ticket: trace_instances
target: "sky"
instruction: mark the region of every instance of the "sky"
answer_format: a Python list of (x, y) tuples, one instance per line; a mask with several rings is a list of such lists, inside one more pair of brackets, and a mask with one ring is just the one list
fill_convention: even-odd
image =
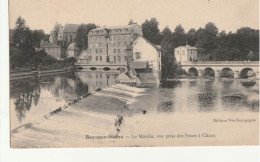
[(159, 27), (161, 31), (167, 26), (173, 31), (177, 25), (181, 24), (184, 28), (186, 32), (190, 29), (193, 28), (197, 29), (204, 26), (209, 22), (213, 22), (218, 27), (219, 31), (225, 30), (227, 33), (230, 31), (234, 32), (241, 27), (250, 27), (255, 29), (259, 29), (259, 4), (258, 0), (9, 0), (9, 9), (10, 19), (9, 17), (10, 28), (14, 28), (16, 19), (20, 16), (25, 19), (28, 26), (32, 29), (43, 29), (45, 33), (49, 33), (56, 21), (62, 24), (69, 23), (79, 24), (84, 23), (94, 23), (100, 26), (110, 26), (127, 25), (130, 19), (132, 19), (140, 25), (147, 19), (149, 20), (153, 17), (155, 17), (159, 23)]

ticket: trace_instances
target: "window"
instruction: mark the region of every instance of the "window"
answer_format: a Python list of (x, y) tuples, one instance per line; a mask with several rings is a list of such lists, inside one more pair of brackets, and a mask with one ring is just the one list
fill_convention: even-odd
[(98, 61), (98, 56), (96, 56), (96, 61)]
[(114, 53), (116, 53), (116, 49), (114, 49)]
[(106, 58), (106, 62), (109, 63), (110, 59), (108, 55)]
[(116, 56), (114, 56), (114, 63), (116, 63)]
[(94, 50), (96, 51), (96, 54), (98, 54), (98, 49)]
[(119, 48), (118, 51), (119, 54), (121, 52)]
[(136, 59), (140, 59), (141, 57), (141, 56), (140, 52), (136, 52)]
[(102, 56), (100, 56), (100, 61), (102, 61)]
[(121, 56), (118, 56), (118, 61), (121, 62)]

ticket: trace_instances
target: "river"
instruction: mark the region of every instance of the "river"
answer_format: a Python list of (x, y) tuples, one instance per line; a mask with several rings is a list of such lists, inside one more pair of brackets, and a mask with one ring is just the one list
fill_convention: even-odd
[[(259, 113), (259, 82), (248, 82), (244, 80), (234, 79), (201, 79), (184, 79), (172, 81), (157, 88), (133, 88), (134, 92), (128, 93), (126, 90), (122, 91), (113, 89), (103, 91), (102, 93), (117, 98), (128, 100), (128, 110), (122, 113), (127, 117), (128, 121), (132, 127), (125, 127), (123, 131), (129, 133), (138, 132), (140, 126), (135, 121), (158, 121), (175, 116), (175, 119), (185, 117), (189, 117), (193, 114), (194, 120), (199, 119), (204, 115), (215, 116), (215, 114), (241, 114), (246, 113), (255, 116)], [(103, 87), (112, 85), (117, 79), (113, 72), (94, 72), (82, 71), (80, 72), (74, 72), (36, 78), (17, 80), (11, 81), (10, 86), (10, 106), (11, 130), (15, 129), (23, 124), (33, 121), (47, 113), (58, 108), (58, 107), (75, 98), (87, 93)], [(100, 95), (99, 103), (90, 98), (87, 102), (83, 102), (72, 106), (72, 110), (67, 112), (66, 117), (70, 115), (75, 115), (75, 111), (84, 109), (84, 113), (89, 113), (100, 118), (102, 115), (102, 121), (103, 117), (113, 123), (119, 110), (103, 108), (97, 104), (113, 104), (115, 108), (123, 105), (117, 100), (110, 101)], [(16, 138), (13, 147), (62, 147), (62, 144), (50, 145), (46, 144), (38, 145), (20, 145)], [(63, 120), (64, 114), (58, 114), (52, 118)], [(100, 124), (99, 130), (106, 129), (107, 125)], [(154, 132), (149, 128), (141, 128), (145, 132)], [(70, 143), (70, 145), (64, 145), (70, 147), (80, 145)], [(86, 105), (95, 105), (91, 108), (85, 108)], [(177, 114), (185, 114), (184, 116), (176, 115)], [(14, 137), (20, 134), (19, 131)], [(132, 95), (133, 99), (128, 99)], [(94, 110), (93, 107), (99, 107)], [(145, 115), (145, 120), (142, 116)], [(77, 130), (80, 132), (80, 128)]]

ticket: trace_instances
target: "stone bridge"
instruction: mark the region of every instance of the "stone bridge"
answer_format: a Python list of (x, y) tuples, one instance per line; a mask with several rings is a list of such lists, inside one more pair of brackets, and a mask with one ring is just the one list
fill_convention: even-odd
[(220, 77), (227, 73), (231, 74), (234, 78), (245, 78), (249, 76), (254, 76), (258, 78), (259, 78), (259, 61), (198, 61), (196, 62), (189, 61), (181, 63), (182, 70), (183, 68), (187, 73), (196, 75), (197, 76), (207, 76), (207, 75), (211, 76)]

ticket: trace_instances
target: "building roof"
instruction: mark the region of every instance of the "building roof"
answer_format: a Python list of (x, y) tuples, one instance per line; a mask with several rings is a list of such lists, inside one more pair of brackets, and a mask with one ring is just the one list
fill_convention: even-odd
[(105, 27), (99, 27), (91, 30), (94, 31), (108, 29), (112, 30), (115, 29), (126, 29), (124, 28), (129, 29), (135, 26), (140, 26), (137, 24), (130, 24), (132, 25), (119, 26)]
[(61, 24), (56, 22), (54, 26), (51, 31), (55, 31), (58, 32), (60, 28)]
[(146, 69), (148, 65), (148, 61), (139, 61), (137, 62), (133, 62), (133, 68), (136, 69)]
[(132, 41), (131, 46), (138, 38), (142, 38), (151, 45), (158, 51), (161, 50), (161, 46), (159, 45), (155, 45), (147, 39), (145, 37), (138, 35), (140, 36), (138, 36)]
[(80, 25), (78, 24), (65, 24), (64, 31), (64, 33), (76, 33), (78, 28)]
[(193, 47), (189, 45), (184, 46), (180, 46), (176, 48), (180, 48), (181, 47), (181, 48), (190, 49), (198, 49), (195, 47)]
[(69, 44), (69, 45), (67, 49), (68, 50), (74, 51), (78, 51), (81, 50), (77, 47), (76, 43), (73, 43)]
[(87, 59), (88, 57), (88, 50), (83, 50), (79, 56), (78, 59)]
[(41, 48), (59, 48), (61, 47), (56, 44), (51, 42), (41, 42), (40, 45)]

